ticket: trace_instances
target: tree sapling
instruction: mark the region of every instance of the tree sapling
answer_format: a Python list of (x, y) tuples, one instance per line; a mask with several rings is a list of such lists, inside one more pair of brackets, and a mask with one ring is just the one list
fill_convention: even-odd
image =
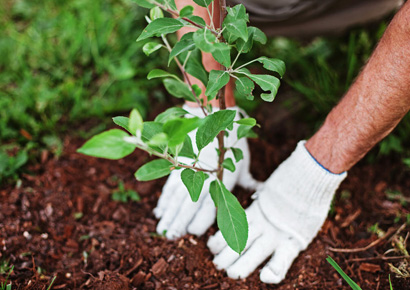
[[(263, 92), (260, 96), (264, 101), (270, 102), (274, 100), (280, 84), (279, 80), (286, 71), (283, 61), (262, 56), (241, 65), (236, 65), (240, 55), (250, 52), (254, 42), (266, 43), (267, 39), (264, 33), (256, 27), (248, 26), (249, 19), (244, 6), (240, 4), (233, 7), (226, 7), (225, 2), (220, 0), (221, 20), (219, 27), (213, 24), (207, 24), (203, 18), (193, 15), (193, 6), (186, 6), (178, 10), (173, 0), (134, 0), (138, 5), (150, 9), (150, 17), (146, 17), (148, 24), (136, 41), (151, 40), (144, 45), (143, 50), (147, 56), (162, 48), (169, 51), (168, 65), (174, 61), (181, 72), (183, 79), (176, 75), (160, 69), (155, 69), (148, 73), (147, 79), (162, 78), (166, 90), (172, 96), (197, 103), (203, 113), (203, 118), (189, 115), (187, 111), (179, 107), (172, 107), (157, 116), (154, 121), (143, 121), (139, 112), (134, 108), (128, 117), (113, 117), (114, 123), (127, 130), (113, 129), (94, 136), (77, 151), (87, 155), (111, 159), (120, 159), (130, 154), (137, 148), (145, 151), (159, 158), (145, 164), (136, 171), (135, 176), (137, 180), (142, 181), (157, 179), (168, 175), (174, 170), (182, 170), (180, 176), (194, 203), (198, 200), (207, 178), (211, 178), (209, 191), (217, 209), (217, 218), (218, 226), (229, 246), (239, 254), (244, 250), (248, 236), (248, 225), (245, 212), (236, 198), (226, 187), (223, 182), (224, 169), (235, 171), (235, 164), (241, 160), (243, 155), (241, 150), (233, 146), (227, 148), (224, 144), (224, 136), (231, 133), (236, 122), (238, 140), (254, 135), (251, 129), (257, 124), (254, 118), (235, 119), (236, 111), (226, 109), (224, 89), (232, 77), (235, 81), (237, 93), (249, 100), (254, 100), (253, 90), (257, 84)], [(216, 138), (218, 139), (218, 156), (217, 167), (212, 169), (203, 168), (198, 163), (202, 150)], [(211, 53), (215, 60), (221, 64), (221, 69), (207, 72), (202, 65), (202, 52)], [(172, 47), (167, 38), (168, 34), (175, 32), (184, 27), (189, 27), (197, 30), (185, 34)], [(275, 75), (251, 73), (246, 66), (259, 62), (267, 70), (272, 71)], [(213, 0), (193, 0), (200, 6), (205, 7), (213, 20), (214, 6)], [(189, 81), (188, 74), (200, 80), (205, 88), (205, 97), (201, 98), (202, 91), (198, 85), (193, 84)], [(220, 110), (214, 111), (208, 102), (214, 99), (219, 99)], [(224, 157), (228, 149), (232, 151), (235, 160)], [(169, 14), (173, 17), (164, 17), (164, 12)]]

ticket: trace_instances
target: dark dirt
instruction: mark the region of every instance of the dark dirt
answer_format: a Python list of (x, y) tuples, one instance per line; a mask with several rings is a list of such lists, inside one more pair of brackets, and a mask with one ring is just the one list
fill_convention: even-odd
[[(215, 224), (204, 237), (187, 236), (175, 241), (169, 241), (155, 234), (156, 220), (152, 213), (166, 179), (150, 182), (137, 182), (133, 176), (135, 170), (150, 158), (144, 153), (138, 152), (120, 161), (111, 161), (83, 156), (74, 152), (85, 140), (67, 137), (64, 141), (64, 153), (58, 160), (44, 154), (42, 162), (30, 167), (31, 174), (24, 174), (21, 188), (7, 187), (0, 189), (0, 262), (15, 266), (10, 278), (14, 289), (47, 289), (53, 277), (57, 276), (52, 289), (259, 289), (351, 289), (325, 260), (328, 255), (334, 258), (350, 277), (364, 289), (389, 289), (388, 278), (390, 273), (394, 290), (410, 289), (410, 278), (398, 278), (389, 268), (389, 262), (397, 268), (406, 261), (395, 257), (405, 255), (396, 250), (399, 238), (405, 238), (410, 229), (405, 223), (410, 210), (410, 171), (397, 159), (381, 159), (371, 165), (363, 161), (353, 168), (337, 193), (333, 209), (318, 236), (307, 249), (297, 258), (284, 281), (278, 285), (268, 285), (260, 283), (257, 270), (245, 280), (234, 281), (213, 267), (211, 254), (206, 247), (207, 238), (217, 230)], [(256, 114), (258, 121), (262, 122), (261, 139), (249, 141), (253, 159), (251, 171), (258, 180), (265, 180), (270, 174), (294, 149), (298, 140), (306, 136), (305, 129), (301, 124), (292, 123), (285, 114), (272, 114), (272, 107), (262, 106)], [(119, 203), (112, 200), (111, 195), (118, 187), (119, 180), (124, 180), (125, 188), (136, 190), (142, 198), (140, 202)], [(251, 192), (236, 187), (234, 192), (245, 207), (249, 205)], [(369, 232), (368, 228), (377, 223), (380, 229), (392, 235), (378, 241), (378, 234)], [(393, 190), (402, 193), (388, 199), (386, 193)], [(356, 252), (335, 252), (333, 249), (356, 249)], [(0, 281), (4, 281), (5, 275), (0, 275)], [(404, 224), (400, 232), (395, 232)]]

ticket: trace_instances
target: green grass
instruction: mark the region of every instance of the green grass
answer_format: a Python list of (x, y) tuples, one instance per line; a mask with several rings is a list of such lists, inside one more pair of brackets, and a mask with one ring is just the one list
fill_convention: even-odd
[[(157, 66), (157, 56), (147, 58), (143, 53), (141, 48), (143, 44), (134, 42), (145, 25), (143, 17), (146, 11), (141, 10), (130, 0), (109, 0), (105, 1), (83, 0), (64, 1), (60, 0), (13, 0), (4, 2), (0, 7), (0, 77), (0, 144), (9, 144), (8, 148), (0, 147), (0, 157), (5, 159), (4, 154), (14, 156), (9, 151), (28, 150), (46, 147), (58, 155), (62, 149), (61, 136), (76, 124), (83, 122), (90, 118), (98, 118), (102, 119), (100, 130), (115, 112), (128, 111), (136, 106), (143, 115), (148, 111), (148, 97), (161, 93), (156, 82), (148, 82), (145, 77), (149, 70)], [(0, 168), (0, 176), (7, 177), (12, 176), (20, 168), (21, 157), (15, 157), (20, 160), (16, 165), (9, 165), (13, 160), (6, 161), (8, 168)]]
[(329, 256), (326, 260), (327, 260), (329, 264), (331, 264), (333, 268), (337, 271), (348, 284), (353, 290), (363, 290), (347, 275), (333, 259)]
[[(10, 283), (8, 283), (8, 280), (12, 272), (13, 272), (14, 266), (11, 266), (7, 272), (8, 272), (6, 278), (4, 282), (1, 282), (0, 287), (1, 290), (10, 290), (12, 289), (12, 285), (10, 281)], [(2, 274), (4, 274), (3, 272)]]
[[(337, 271), (348, 284), (353, 290), (363, 290), (347, 275), (333, 259), (332, 259), (329, 255), (327, 259), (326, 259), (331, 266)], [(393, 287), (391, 282), (390, 275), (389, 276), (389, 282), (390, 290), (393, 290)]]

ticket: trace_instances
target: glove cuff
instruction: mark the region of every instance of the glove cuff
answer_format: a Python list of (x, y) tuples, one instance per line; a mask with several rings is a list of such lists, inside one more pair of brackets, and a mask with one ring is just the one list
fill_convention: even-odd
[(347, 175), (347, 173), (335, 174), (326, 169), (314, 159), (305, 147), (305, 141), (300, 141), (291, 156), (280, 165), (266, 182), (266, 186), (271, 190), (262, 190), (258, 197), (258, 202), (262, 211), (271, 224), (297, 238), (301, 243), (302, 248), (307, 247), (313, 237), (311, 235), (312, 231), (318, 232), (327, 215), (333, 195), (341, 183)]

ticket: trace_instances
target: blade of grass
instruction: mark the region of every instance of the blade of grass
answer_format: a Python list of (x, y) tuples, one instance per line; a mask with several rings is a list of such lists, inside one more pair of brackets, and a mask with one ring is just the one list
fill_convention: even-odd
[(390, 290), (393, 290), (393, 287), (391, 281), (390, 276), (389, 274), (389, 278)]
[(47, 290), (50, 290), (57, 276), (54, 276), (49, 286), (48, 286)]
[(330, 256), (326, 259), (328, 263), (332, 265), (335, 269), (349, 285), (353, 290), (363, 290), (347, 275), (333, 259)]
[(7, 276), (5, 281), (3, 285), (3, 281), (1, 284), (1, 288), (5, 290), (11, 290), (11, 284), (12, 283), (8, 284), (7, 285), (9, 277), (12, 272), (14, 268), (14, 264), (10, 269)]

